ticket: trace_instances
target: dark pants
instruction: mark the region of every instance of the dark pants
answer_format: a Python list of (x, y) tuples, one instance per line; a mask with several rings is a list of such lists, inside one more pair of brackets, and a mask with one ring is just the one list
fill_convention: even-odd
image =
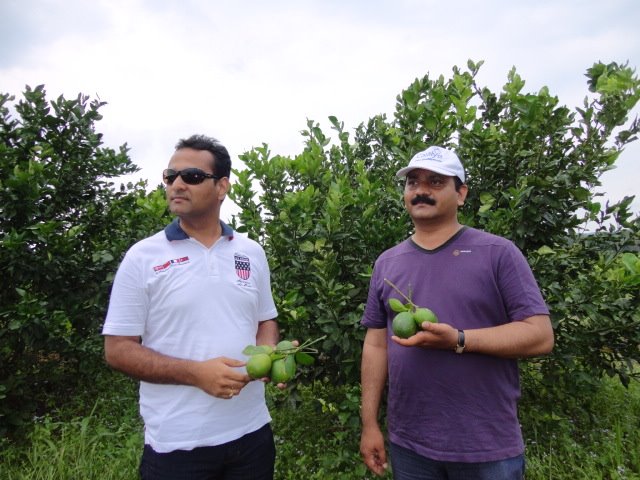
[(262, 480), (273, 480), (275, 457), (275, 446), (271, 426), (267, 423), (265, 426), (236, 440), (220, 445), (208, 447), (201, 447), (190, 450), (178, 450), (167, 453), (157, 453), (149, 445), (145, 445), (139, 470), (141, 480), (245, 480), (249, 479)]
[(390, 449), (392, 469), (395, 480), (520, 480), (524, 479), (525, 461), (523, 455), (498, 461), (474, 463), (453, 462), (435, 461), (422, 456), (410, 450), (391, 443)]

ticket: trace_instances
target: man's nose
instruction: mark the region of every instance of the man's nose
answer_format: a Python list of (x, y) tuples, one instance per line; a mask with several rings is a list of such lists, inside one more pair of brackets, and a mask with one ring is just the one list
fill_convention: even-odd
[(171, 185), (175, 190), (175, 188), (180, 189), (184, 189), (187, 184), (183, 180), (181, 175), (178, 175), (174, 180)]
[(432, 191), (432, 187), (431, 182), (427, 179), (417, 180), (417, 184), (416, 191), (419, 193), (431, 193)]

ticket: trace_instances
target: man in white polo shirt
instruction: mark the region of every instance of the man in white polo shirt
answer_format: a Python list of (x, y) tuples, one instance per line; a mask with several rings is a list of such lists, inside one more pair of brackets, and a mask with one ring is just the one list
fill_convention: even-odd
[(226, 148), (213, 138), (195, 135), (178, 143), (163, 176), (170, 211), (178, 217), (162, 231), (135, 244), (126, 254), (115, 277), (107, 317), (103, 328), (106, 360), (110, 366), (140, 380), (140, 411), (145, 424), (145, 444), (140, 466), (142, 479), (273, 479), (275, 449), (262, 381), (250, 381), (244, 366), (246, 357), (240, 352), (249, 344), (276, 344), (278, 340), (277, 312), (271, 293), (269, 268), (263, 249), (256, 242), (234, 233), (219, 217), (221, 204), (230, 187), (231, 161)]

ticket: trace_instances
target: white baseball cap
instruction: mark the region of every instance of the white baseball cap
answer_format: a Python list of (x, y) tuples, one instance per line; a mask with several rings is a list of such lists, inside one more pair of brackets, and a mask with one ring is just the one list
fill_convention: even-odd
[(465, 180), (465, 173), (464, 168), (459, 158), (453, 151), (437, 146), (432, 146), (414, 155), (407, 166), (399, 170), (396, 174), (396, 178), (402, 178), (406, 176), (409, 171), (419, 168), (432, 171), (444, 175), (458, 177), (464, 184)]

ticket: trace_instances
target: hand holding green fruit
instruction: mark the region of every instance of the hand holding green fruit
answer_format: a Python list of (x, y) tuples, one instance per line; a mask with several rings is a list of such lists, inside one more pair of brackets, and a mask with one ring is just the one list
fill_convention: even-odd
[(429, 309), (425, 307), (417, 307), (413, 313), (413, 317), (418, 326), (421, 326), (425, 321), (432, 323), (438, 323), (438, 319), (434, 312)]
[(392, 319), (392, 330), (395, 335), (401, 338), (408, 338), (414, 335), (422, 326), (424, 322), (438, 323), (438, 319), (434, 312), (425, 307), (421, 307), (413, 303), (412, 300), (401, 291), (389, 280), (384, 280), (401, 295), (407, 302), (402, 304), (402, 301), (396, 298), (391, 298), (388, 300), (389, 308), (398, 314)]
[(393, 333), (397, 336), (401, 338), (408, 338), (414, 335), (417, 331), (417, 326), (412, 314), (407, 311), (399, 312), (394, 318), (392, 322), (392, 327)]
[(249, 345), (243, 350), (243, 354), (250, 356), (246, 364), (247, 374), (253, 379), (270, 378), (275, 384), (283, 384), (290, 380), (294, 377), (298, 364), (305, 366), (313, 364), (314, 359), (311, 355), (319, 352), (309, 346), (325, 338), (325, 335), (315, 340), (305, 342), (301, 345), (288, 340), (283, 340), (278, 343), (275, 348), (267, 345)]
[(246, 369), (249, 376), (254, 379), (268, 377), (271, 371), (272, 365), (272, 361), (270, 355), (266, 353), (258, 353), (251, 355), (246, 364)]

